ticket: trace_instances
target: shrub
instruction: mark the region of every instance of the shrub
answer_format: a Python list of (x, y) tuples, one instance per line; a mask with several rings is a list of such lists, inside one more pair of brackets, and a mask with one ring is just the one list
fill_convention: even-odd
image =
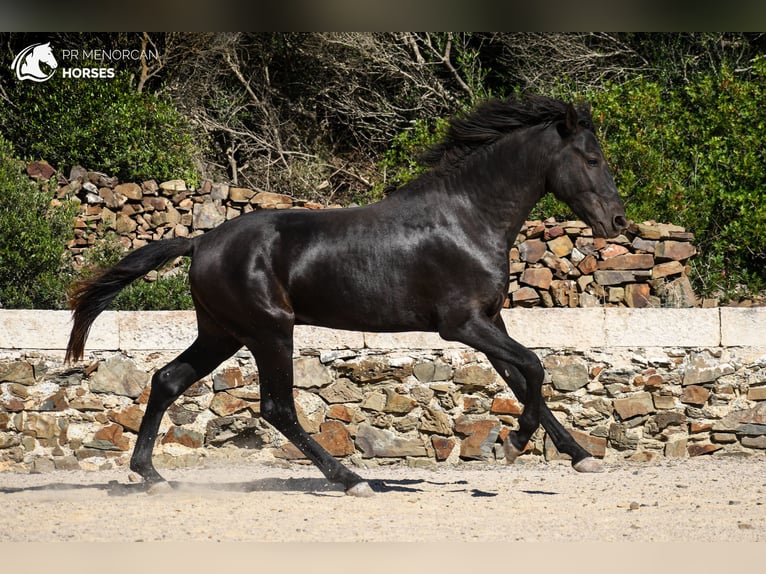
[(63, 256), (67, 242), (72, 239), (72, 223), (77, 207), (67, 203), (57, 205), (52, 203), (51, 183), (35, 184), (22, 171), (23, 163), (14, 158), (11, 145), (0, 136), (0, 244), (0, 307), (11, 308), (63, 308), (65, 304), (65, 285), (68, 278), (63, 266)]
[(163, 179), (182, 178), (195, 184), (199, 179), (194, 168), (195, 145), (188, 124), (171, 104), (150, 93), (137, 93), (131, 86), (126, 72), (111, 80), (88, 81), (56, 77), (43, 84), (12, 82), (8, 87), (14, 106), (0, 107), (0, 127), (22, 157), (45, 160), (63, 170), (77, 164), (109, 173), (124, 181), (139, 181), (152, 178)]
[(640, 78), (627, 84), (610, 86), (592, 97), (596, 112), (602, 119), (599, 131), (603, 148), (625, 201), (628, 216), (636, 220), (650, 219), (680, 224), (695, 234), (700, 256), (694, 260), (693, 278), (701, 294), (719, 293), (728, 298), (761, 290), (766, 286), (766, 175), (764, 160), (766, 115), (762, 103), (766, 94), (766, 70), (762, 59), (751, 78), (740, 78), (725, 68), (720, 73), (699, 76), (683, 87), (668, 89), (658, 83)]

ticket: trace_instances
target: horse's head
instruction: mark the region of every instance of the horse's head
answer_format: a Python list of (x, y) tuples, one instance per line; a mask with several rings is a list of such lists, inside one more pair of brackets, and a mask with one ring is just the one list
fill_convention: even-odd
[(575, 213), (591, 226), (595, 235), (601, 237), (614, 237), (627, 227), (628, 222), (625, 216), (624, 207), (614, 182), (608, 165), (595, 135), (589, 111), (584, 108), (576, 109), (569, 104), (564, 119), (555, 125), (560, 144), (556, 153), (546, 180), (546, 189), (568, 205)]
[(54, 56), (50, 43), (41, 44), (34, 50), (34, 55), (39, 62), (42, 62), (55, 69), (59, 66)]

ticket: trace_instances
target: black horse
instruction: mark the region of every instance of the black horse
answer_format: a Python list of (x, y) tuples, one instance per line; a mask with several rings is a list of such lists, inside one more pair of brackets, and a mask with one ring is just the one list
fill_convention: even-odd
[(372, 492), (366, 481), (336, 460), (299, 426), (293, 399), (293, 332), (295, 324), (311, 324), (338, 329), (394, 332), (412, 330), (438, 332), (444, 339), (459, 341), (484, 353), (524, 406), (517, 431), (510, 433), (504, 445), (509, 462), (515, 460), (541, 423), (559, 450), (571, 456), (575, 470), (596, 473), (601, 465), (571, 437), (547, 408), (540, 392), (545, 374), (538, 356), (508, 336), (500, 314), (509, 286), (509, 252), (527, 215), (544, 193), (551, 192), (591, 226), (596, 236), (614, 237), (627, 225), (623, 206), (596, 137), (589, 108), (537, 96), (488, 101), (464, 118), (451, 120), (445, 139), (423, 156), (429, 171), (370, 206), (320, 211), (258, 211), (233, 219), (195, 239), (177, 238), (153, 243), (131, 253), (110, 269), (75, 286), (70, 301), (74, 322), (67, 350), (67, 360), (81, 360), (91, 324), (123, 287), (174, 257), (191, 256), (190, 281), (198, 324), (198, 337), (188, 349), (153, 375), (150, 396), (130, 465), (149, 485), (164, 481), (152, 464), (152, 452), (163, 413), (184, 391), (244, 346), (253, 353), (260, 375), (262, 416), (314, 462), (329, 480), (343, 484), (348, 494), (367, 495)]

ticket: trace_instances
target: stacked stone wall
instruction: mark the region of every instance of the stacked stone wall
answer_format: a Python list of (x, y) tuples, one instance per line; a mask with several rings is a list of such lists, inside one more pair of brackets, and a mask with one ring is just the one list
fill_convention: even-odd
[[(678, 226), (654, 222), (634, 223), (624, 234), (609, 240), (594, 238), (591, 228), (581, 221), (560, 222), (548, 220), (525, 222), (510, 253), (510, 284), (506, 307), (573, 307), (618, 306), (638, 308), (649, 307), (694, 307), (705, 303), (696, 298), (689, 280), (689, 261), (696, 253), (693, 234)], [(73, 239), (68, 246), (76, 267), (84, 262), (87, 251), (111, 233), (115, 233), (126, 250), (138, 248), (150, 242), (173, 237), (194, 237), (230, 219), (261, 209), (323, 209), (321, 204), (284, 195), (206, 181), (197, 189), (190, 189), (183, 180), (121, 183), (105, 174), (74, 167), (67, 178), (62, 178), (56, 193), (58, 202), (68, 198), (81, 202)], [(34, 163), (28, 171), (37, 174), (46, 166)], [(150, 273), (146, 280), (153, 280), (157, 273)]]
[[(603, 459), (645, 461), (703, 456), (764, 456), (766, 449), (766, 313), (763, 309), (628, 310), (614, 309), (528, 310), (505, 311), (505, 324), (539, 355), (547, 371), (543, 394), (555, 415), (593, 455)], [(502, 439), (517, 426), (522, 406), (480, 353), (429, 334), (413, 333), (402, 335), (342, 332), (303, 327), (296, 336), (294, 396), (302, 426), (332, 453), (349, 464), (370, 465), (400, 462), (421, 466), (503, 462)], [(85, 363), (70, 366), (62, 363), (68, 317), (66, 312), (0, 311), (0, 470), (25, 472), (58, 469), (126, 468), (147, 400), (152, 375), (195, 338), (192, 312), (107, 313), (96, 323)], [(190, 388), (164, 416), (155, 458), (159, 467), (196, 466), (211, 458), (253, 456), (270, 461), (303, 461), (301, 454), (260, 417), (260, 391), (257, 367), (248, 353), (242, 351)], [(560, 458), (543, 429), (537, 432), (521, 462)]]

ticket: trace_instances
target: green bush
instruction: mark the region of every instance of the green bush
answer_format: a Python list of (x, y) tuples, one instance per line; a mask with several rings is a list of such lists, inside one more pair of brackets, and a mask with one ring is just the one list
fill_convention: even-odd
[(182, 178), (194, 184), (199, 178), (194, 168), (195, 145), (188, 124), (173, 106), (151, 93), (137, 93), (130, 83), (126, 72), (111, 80), (64, 79), (57, 76), (41, 85), (14, 81), (8, 85), (9, 98), (13, 105), (0, 106), (0, 124), (7, 139), (13, 142), (19, 155), (26, 158), (43, 159), (62, 170), (78, 164), (90, 169), (102, 171), (126, 181), (139, 181), (152, 178), (161, 179)]
[(624, 199), (628, 216), (639, 221), (646, 219), (679, 224), (695, 234), (700, 256), (695, 259), (693, 278), (700, 294), (718, 293), (727, 298), (754, 293), (766, 287), (766, 143), (765, 139), (766, 113), (763, 104), (766, 93), (766, 67), (761, 59), (753, 76), (744, 79), (725, 69), (718, 74), (698, 76), (683, 87), (668, 89), (658, 83), (640, 78), (626, 84), (609, 86), (591, 97), (596, 112), (602, 120), (599, 128), (602, 145)]
[(66, 203), (56, 206), (52, 205), (52, 192), (48, 191), (51, 182), (38, 185), (27, 177), (22, 170), (24, 164), (14, 158), (11, 145), (0, 136), (0, 231), (0, 307), (11, 308), (63, 308), (66, 302), (65, 287), (68, 277), (63, 265), (63, 256), (67, 242), (73, 237), (72, 222), (77, 209), (75, 205)]

